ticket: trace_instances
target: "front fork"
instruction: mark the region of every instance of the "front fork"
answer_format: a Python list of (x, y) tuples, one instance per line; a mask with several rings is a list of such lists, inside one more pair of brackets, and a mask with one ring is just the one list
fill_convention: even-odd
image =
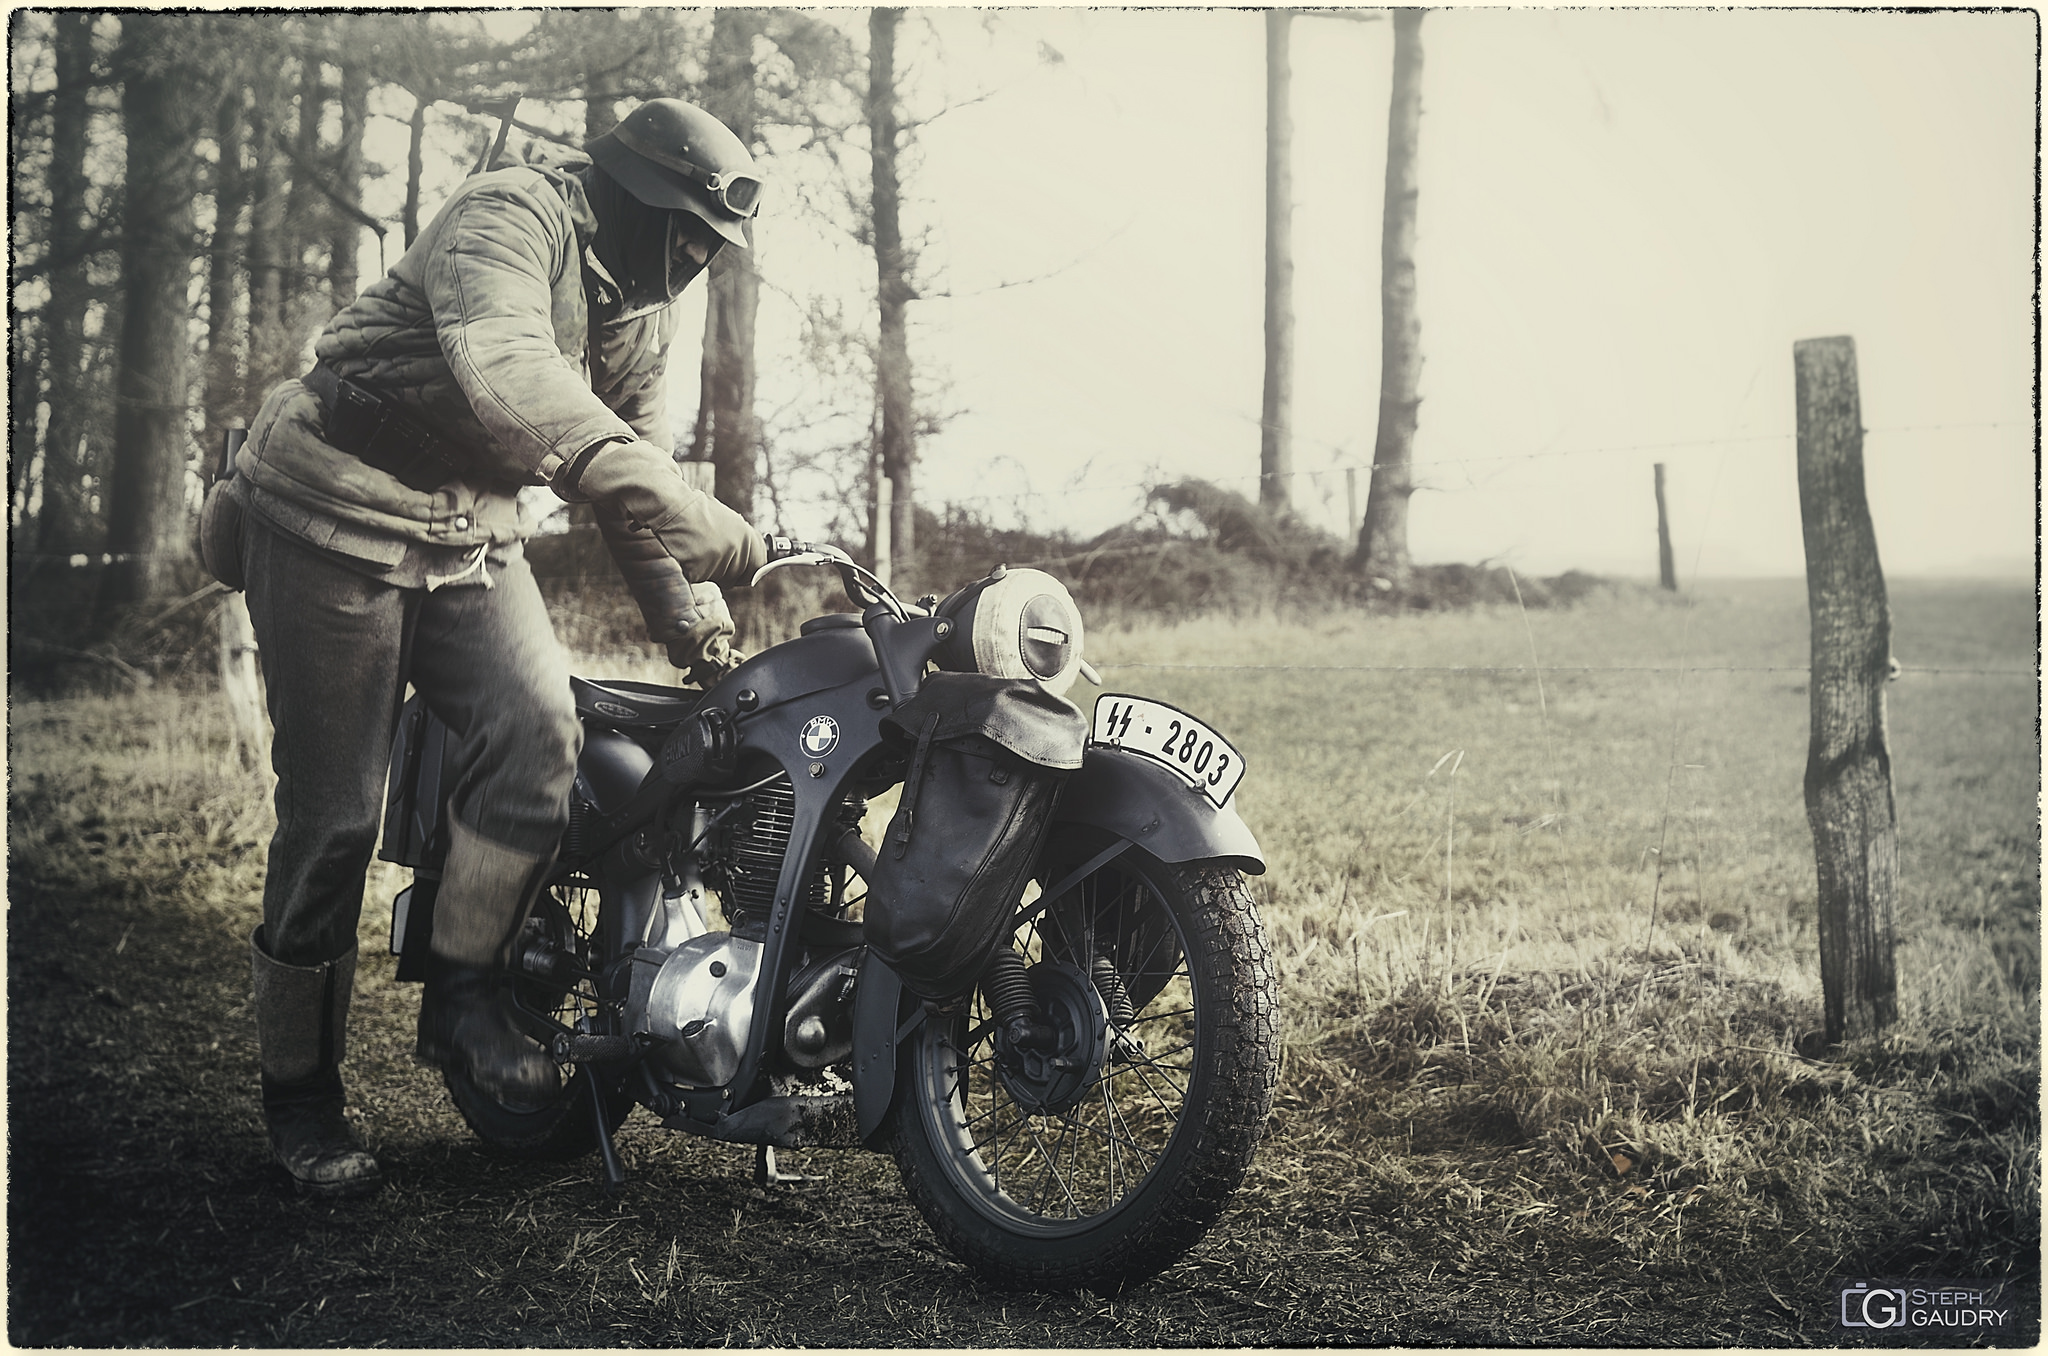
[[(894, 1101), (900, 1047), (925, 1020), (931, 1008), (904, 987), (899, 976), (870, 951), (864, 959), (855, 1001), (855, 1106), (859, 1138), (870, 1147), (879, 1147), (878, 1137)], [(984, 979), (985, 990), (1000, 989), (1001, 995), (990, 993), (990, 1007), (999, 1016), (1022, 1016), (1026, 1029), (1026, 1047), (1044, 1042), (1032, 1025), (1050, 1032), (1043, 1005), (1029, 984), (1022, 957), (1004, 943), (991, 962), (995, 982)], [(1021, 927), (1134, 845), (1121, 836), (1043, 889), (1038, 898), (1019, 913), (1015, 926)], [(1112, 1042), (1129, 1039), (1118, 1028), (1130, 1021), (1128, 995), (1120, 1003), (1098, 980), (1095, 984), (1111, 1022)], [(1108, 1055), (1113, 1058), (1128, 1047), (1114, 1043)], [(1112, 987), (1122, 994), (1120, 978)]]

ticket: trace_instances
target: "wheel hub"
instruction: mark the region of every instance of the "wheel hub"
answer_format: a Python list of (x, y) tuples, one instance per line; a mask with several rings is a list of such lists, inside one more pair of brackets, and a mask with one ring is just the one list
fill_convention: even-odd
[(1074, 1106), (1102, 1068), (1107, 1046), (1107, 1019), (1100, 997), (1087, 975), (1066, 963), (1049, 961), (1030, 967), (1026, 978), (1054, 1039), (1042, 1046), (1013, 1042), (1008, 1028), (999, 1028), (995, 1036), (996, 1068), (1003, 1085), (1021, 1109), (1030, 1114), (1057, 1115)]

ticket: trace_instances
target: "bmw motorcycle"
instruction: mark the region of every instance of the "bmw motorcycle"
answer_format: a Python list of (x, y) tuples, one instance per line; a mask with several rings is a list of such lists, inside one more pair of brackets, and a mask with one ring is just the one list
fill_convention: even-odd
[[(519, 1020), (561, 1066), (559, 1091), (539, 1106), (508, 1106), (457, 1074), (447, 1080), (456, 1105), (481, 1140), (512, 1155), (560, 1161), (598, 1152), (610, 1191), (624, 1184), (612, 1132), (637, 1105), (670, 1129), (756, 1147), (756, 1181), (776, 1182), (775, 1148), (864, 1148), (894, 1155), (910, 1197), (944, 1245), (998, 1284), (1114, 1291), (1166, 1268), (1207, 1232), (1244, 1176), (1270, 1109), (1277, 1069), (1276, 991), (1263, 928), (1243, 876), (1265, 869), (1258, 844), (1232, 805), (1244, 759), (1225, 738), (1193, 715), (1139, 696), (1101, 694), (1077, 768), (1066, 777), (979, 983), (942, 1000), (919, 996), (863, 938), (878, 852), (861, 830), (872, 802), (904, 784), (913, 754), (883, 724), (933, 673), (967, 671), (1030, 679), (1057, 693), (1083, 672), (1081, 618), (1065, 588), (1042, 571), (1001, 569), (944, 599), (902, 600), (838, 549), (777, 538), (764, 569), (833, 568), (861, 612), (816, 616), (793, 638), (749, 658), (704, 692), (626, 681), (572, 680), (585, 737), (558, 863), (515, 943), (510, 985)], [(446, 728), (414, 698), (400, 718), (382, 856), (415, 869), (392, 909), (400, 979), (422, 978), (440, 858)]]

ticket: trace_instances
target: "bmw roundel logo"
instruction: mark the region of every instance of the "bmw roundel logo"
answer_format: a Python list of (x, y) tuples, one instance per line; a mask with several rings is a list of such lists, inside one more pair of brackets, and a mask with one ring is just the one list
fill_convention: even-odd
[(839, 728), (835, 719), (828, 715), (818, 715), (808, 721), (801, 732), (800, 741), (804, 752), (814, 758), (822, 758), (835, 748), (839, 740)]

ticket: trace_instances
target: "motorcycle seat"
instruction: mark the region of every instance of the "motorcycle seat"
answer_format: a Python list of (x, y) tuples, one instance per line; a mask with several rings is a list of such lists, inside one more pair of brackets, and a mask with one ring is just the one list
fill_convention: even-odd
[(591, 681), (571, 675), (571, 685), (579, 718), (589, 723), (617, 729), (661, 730), (674, 726), (696, 710), (704, 694), (700, 691), (681, 689), (632, 680)]

